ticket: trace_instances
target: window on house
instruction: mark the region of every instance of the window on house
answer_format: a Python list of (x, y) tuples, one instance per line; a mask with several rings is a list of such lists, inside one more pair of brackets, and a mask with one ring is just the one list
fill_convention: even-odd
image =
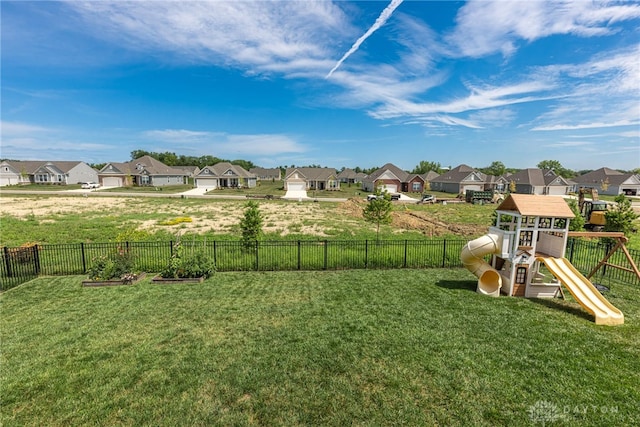
[(412, 185), (412, 191), (416, 192), (421, 191), (421, 186), (419, 182), (413, 182)]
[(527, 271), (527, 267), (517, 267), (516, 271), (515, 282), (517, 284), (526, 284)]

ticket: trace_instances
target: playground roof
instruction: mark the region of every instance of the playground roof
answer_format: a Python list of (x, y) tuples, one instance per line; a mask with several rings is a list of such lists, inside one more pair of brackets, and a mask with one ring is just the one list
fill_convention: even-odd
[(575, 218), (574, 214), (563, 198), (555, 196), (541, 195), (511, 194), (497, 207), (497, 210), (506, 211), (515, 211), (524, 216), (539, 216), (561, 218)]

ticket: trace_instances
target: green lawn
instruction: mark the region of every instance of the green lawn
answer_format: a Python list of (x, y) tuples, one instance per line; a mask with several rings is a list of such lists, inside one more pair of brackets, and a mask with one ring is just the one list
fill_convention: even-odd
[[(617, 327), (596, 326), (582, 309), (572, 301), (542, 301), (513, 298), (488, 298), (475, 293), (475, 278), (465, 270), (369, 270), (361, 271), (273, 273), (218, 273), (203, 284), (155, 285), (146, 280), (131, 287), (82, 288), (81, 277), (43, 277), (2, 294), (2, 315), (0, 372), (2, 384), (1, 420), (3, 426), (132, 425), (315, 425), (474, 425), (533, 425), (532, 421), (558, 421), (551, 425), (638, 425), (640, 418), (637, 403), (640, 399), (640, 289), (618, 284), (606, 296), (625, 313), (625, 324)], [(547, 410), (535, 412), (531, 419), (532, 410), (547, 404)]]

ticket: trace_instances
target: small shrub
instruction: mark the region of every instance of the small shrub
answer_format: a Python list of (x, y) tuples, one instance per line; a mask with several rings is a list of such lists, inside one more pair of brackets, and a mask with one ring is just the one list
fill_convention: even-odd
[(202, 250), (193, 250), (186, 254), (185, 248), (178, 242), (175, 252), (171, 257), (164, 269), (160, 273), (161, 278), (197, 278), (202, 277), (207, 278), (214, 274), (216, 270), (215, 264), (211, 257)]
[(119, 249), (116, 253), (107, 256), (103, 255), (93, 259), (91, 266), (88, 270), (89, 280), (104, 280), (121, 279), (127, 275), (131, 275), (135, 270), (135, 260), (133, 255), (128, 251), (123, 249)]

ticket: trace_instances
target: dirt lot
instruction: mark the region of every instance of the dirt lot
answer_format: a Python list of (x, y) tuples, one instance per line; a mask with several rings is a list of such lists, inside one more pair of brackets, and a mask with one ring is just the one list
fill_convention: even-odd
[[(305, 202), (301, 203), (261, 203), (260, 207), (264, 220), (263, 231), (274, 232), (284, 235), (292, 232), (320, 236), (327, 236), (327, 228), (339, 224), (346, 228), (363, 226), (362, 213), (367, 201), (353, 198), (339, 204), (335, 210), (329, 209), (322, 203)], [(98, 200), (94, 197), (16, 197), (3, 195), (0, 205), (0, 216), (5, 214), (24, 219), (31, 217), (44, 219), (51, 215), (82, 214), (97, 218), (106, 213), (135, 212), (144, 201), (134, 197), (102, 197)], [(192, 204), (187, 206), (177, 201), (167, 201), (167, 203), (149, 203), (144, 205), (144, 213), (158, 213), (164, 220), (168, 216), (177, 218), (188, 216), (193, 221), (178, 224), (180, 228), (186, 231), (203, 232), (227, 232), (239, 223), (243, 212), (242, 207), (245, 202), (236, 201)], [(447, 224), (432, 217), (425, 212), (405, 210), (400, 203), (394, 208), (392, 225), (397, 232), (409, 230), (418, 231), (427, 236), (438, 236), (446, 234), (455, 234), (461, 236), (470, 236), (477, 235), (483, 231), (476, 226), (461, 224)], [(161, 224), (162, 220), (151, 219), (138, 221), (138, 228), (153, 231), (167, 226)]]

